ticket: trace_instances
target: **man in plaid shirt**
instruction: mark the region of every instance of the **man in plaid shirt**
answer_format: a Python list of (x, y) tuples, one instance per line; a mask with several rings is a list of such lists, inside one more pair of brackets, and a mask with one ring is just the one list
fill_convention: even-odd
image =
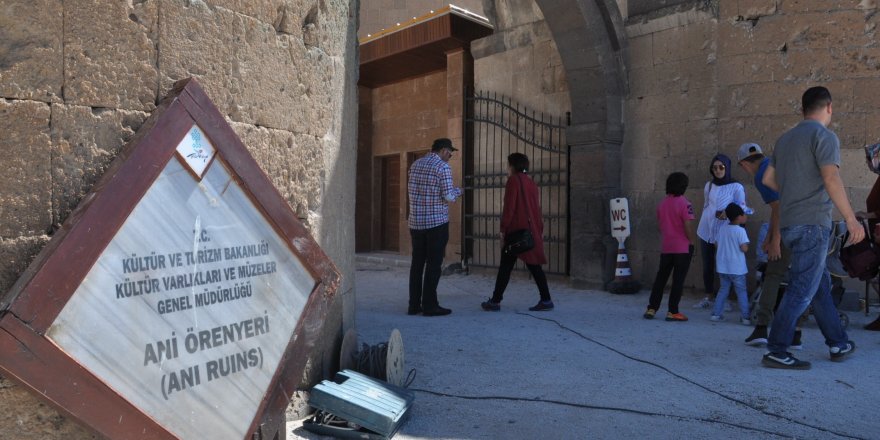
[(415, 315), (421, 313), (425, 316), (438, 316), (451, 314), (451, 309), (440, 307), (437, 297), (437, 287), (441, 273), (441, 266), (449, 236), (448, 203), (454, 202), (462, 193), (461, 189), (453, 186), (451, 171), (448, 162), (453, 152), (457, 150), (449, 139), (441, 138), (434, 141), (431, 152), (415, 161), (409, 171), (408, 187), (409, 205), (409, 225), (412, 241), (412, 260), (409, 285), (409, 302), (408, 315)]

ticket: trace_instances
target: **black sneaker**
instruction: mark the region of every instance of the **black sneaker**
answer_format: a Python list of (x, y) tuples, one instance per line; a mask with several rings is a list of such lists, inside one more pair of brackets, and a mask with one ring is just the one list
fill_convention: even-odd
[(529, 308), (530, 311), (549, 311), (554, 309), (554, 305), (552, 301), (540, 301), (534, 306)]
[(801, 330), (795, 330), (794, 336), (791, 345), (788, 347), (791, 349), (798, 350), (802, 350), (803, 348), (803, 344), (801, 338), (802, 334)]
[(855, 350), (855, 345), (853, 341), (847, 341), (844, 347), (831, 347), (830, 352), (830, 357), (832, 361), (842, 361), (844, 357), (851, 353)]
[(498, 302), (494, 302), (494, 301), (490, 299), (486, 301), (481, 303), (481, 306), (483, 310), (488, 311), (500, 311), (500, 303)]
[(453, 310), (437, 306), (436, 308), (428, 309), (423, 310), (422, 314), (425, 316), (442, 316), (451, 314)]
[(422, 309), (421, 307), (417, 307), (409, 306), (407, 314), (410, 315), (417, 315), (422, 313)]
[(781, 355), (770, 353), (765, 354), (762, 359), (762, 365), (769, 368), (805, 370), (810, 369), (811, 365), (810, 362), (798, 360), (788, 353), (787, 352)]
[(763, 345), (767, 343), (767, 326), (756, 325), (753, 331), (750, 336), (745, 339), (745, 344), (752, 346), (758, 346)]

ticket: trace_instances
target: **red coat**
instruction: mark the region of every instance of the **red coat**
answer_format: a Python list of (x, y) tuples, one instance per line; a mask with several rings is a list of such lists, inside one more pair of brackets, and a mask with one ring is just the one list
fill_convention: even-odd
[[(502, 235), (521, 229), (530, 229), (535, 241), (535, 246), (532, 250), (519, 254), (518, 258), (527, 264), (546, 264), (543, 242), (543, 223), (538, 195), (538, 189), (536, 185), (528, 175), (521, 173), (517, 173), (508, 178), (505, 189), (503, 212), (500, 225)], [(531, 227), (529, 227), (529, 217), (531, 221)]]

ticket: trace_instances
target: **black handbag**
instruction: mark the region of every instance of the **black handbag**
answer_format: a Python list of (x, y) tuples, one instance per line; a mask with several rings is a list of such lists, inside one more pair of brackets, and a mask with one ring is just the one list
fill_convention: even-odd
[(501, 251), (507, 255), (518, 255), (534, 248), (535, 244), (534, 238), (530, 230), (532, 225), (529, 212), (528, 202), (524, 193), (522, 182), (517, 174), (517, 178), (520, 184), (520, 190), (523, 201), (526, 206), (527, 217), (529, 228), (513, 231), (505, 235), (504, 240), (504, 245)]
[[(840, 251), (840, 260), (844, 269), (851, 278), (857, 278), (864, 281), (876, 277), (880, 268), (880, 255), (874, 243), (870, 229), (863, 220), (862, 224), (865, 230), (865, 239), (858, 243), (844, 247)], [(843, 244), (849, 239), (848, 233), (843, 240)]]

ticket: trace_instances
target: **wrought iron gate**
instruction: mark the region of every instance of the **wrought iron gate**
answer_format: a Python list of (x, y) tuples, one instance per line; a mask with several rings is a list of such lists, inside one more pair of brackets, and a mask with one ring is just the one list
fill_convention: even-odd
[(499, 233), (504, 191), (507, 175), (507, 156), (515, 151), (526, 154), (530, 161), (529, 174), (538, 186), (544, 223), (543, 238), (548, 264), (545, 268), (548, 273), (569, 274), (570, 238), (568, 201), (569, 191), (569, 148), (565, 139), (565, 131), (569, 121), (569, 113), (564, 117), (555, 117), (529, 110), (508, 98), (485, 92), (477, 92), (472, 96), (465, 94), (464, 140), (465, 144), (463, 162), (465, 199), (462, 234), (462, 254), (464, 263), (470, 266), (497, 267), (500, 260), (501, 239)]

